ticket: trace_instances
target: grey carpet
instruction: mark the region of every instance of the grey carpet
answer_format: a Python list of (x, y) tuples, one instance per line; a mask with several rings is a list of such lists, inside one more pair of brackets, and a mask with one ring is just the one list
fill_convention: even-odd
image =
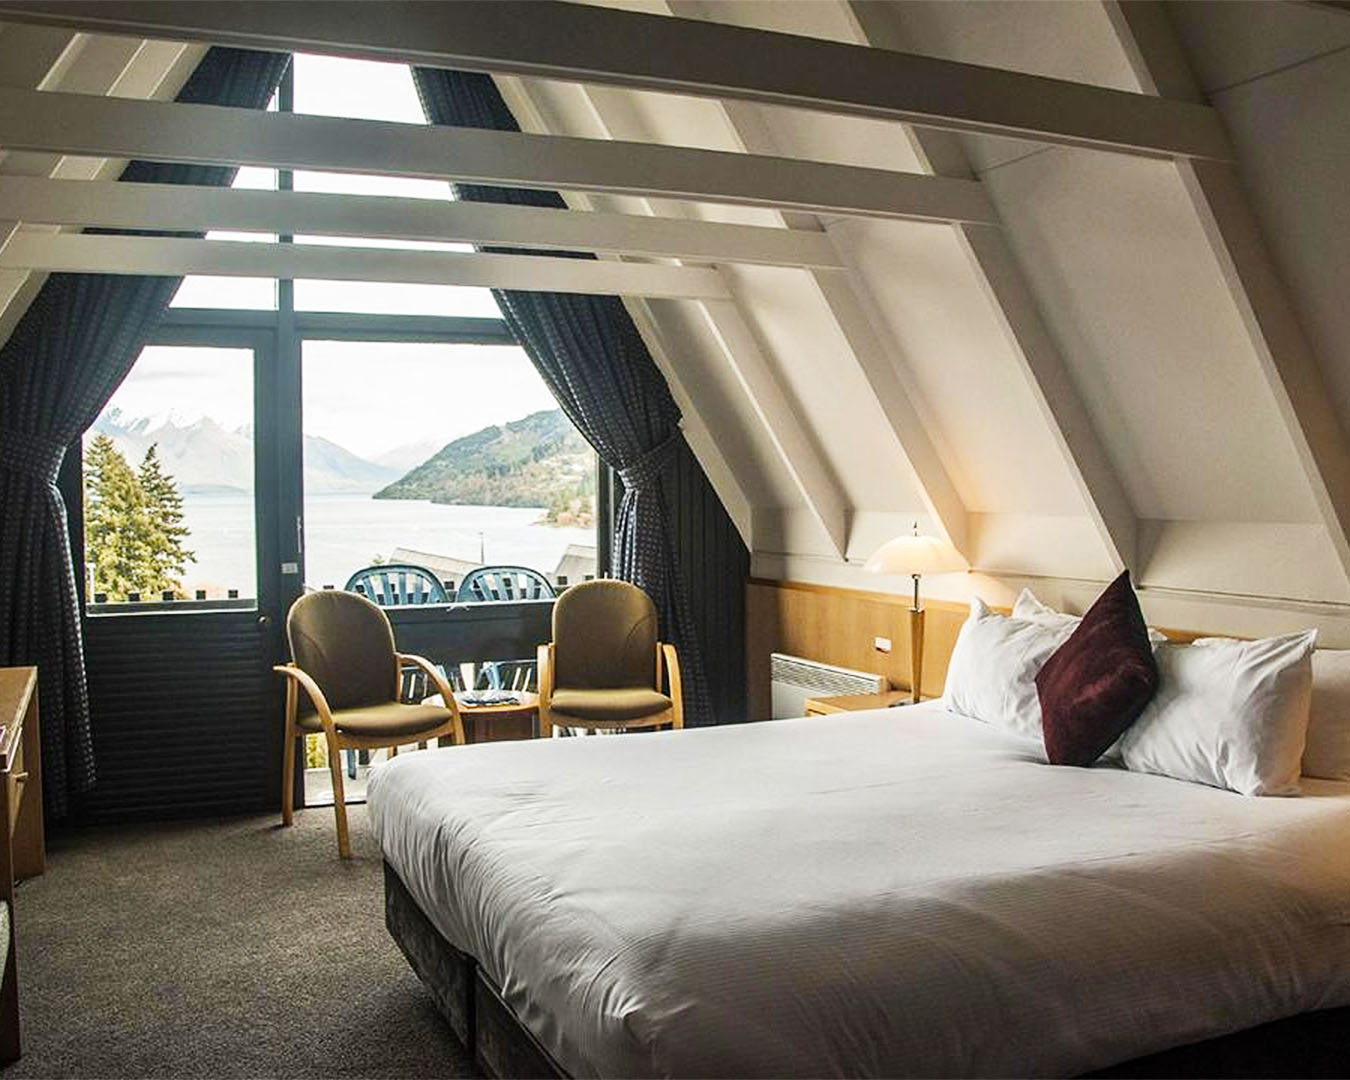
[(332, 810), (299, 811), (294, 828), (281, 830), (274, 817), (72, 831), (53, 843), (46, 875), (19, 885), (16, 905), (24, 1057), (0, 1073), (4, 1078), (37, 1077), (474, 1077), (472, 1065), (384, 928), (381, 861), (367, 828), (365, 807), (351, 807), (354, 859), (337, 859)]

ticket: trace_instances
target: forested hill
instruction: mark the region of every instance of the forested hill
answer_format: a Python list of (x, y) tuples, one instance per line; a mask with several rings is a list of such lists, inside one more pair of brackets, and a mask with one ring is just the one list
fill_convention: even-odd
[(453, 441), (398, 480), (377, 492), (374, 498), (420, 500), (454, 504), (553, 508), (567, 505), (572, 499), (589, 497), (594, 491), (594, 460), (590, 448), (560, 410), (541, 411), (501, 426), (491, 426)]

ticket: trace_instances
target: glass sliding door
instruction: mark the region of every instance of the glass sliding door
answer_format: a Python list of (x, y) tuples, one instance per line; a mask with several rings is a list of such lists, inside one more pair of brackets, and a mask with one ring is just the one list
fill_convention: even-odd
[(270, 667), (280, 659), (283, 594), (278, 553), (279, 509), (273, 350), (269, 336), (236, 331), (182, 330), (148, 344), (83, 441), (82, 569), (90, 691), (99, 779), (87, 806), (91, 818), (153, 816), (165, 811), (205, 814), (276, 807), (280, 788), (279, 696)]
[[(388, 609), (402, 641), (405, 617), (427, 621), (436, 607), (473, 600), (464, 591), (465, 578), (486, 567), (507, 567), (516, 592), (502, 600), (524, 599), (521, 583), (545, 582), (539, 597), (596, 574), (596, 459), (593, 451), (567, 419), (527, 356), (517, 345), (425, 340), (344, 340), (306, 338), (301, 341), (304, 505), (304, 579), (307, 589), (343, 588), (362, 593)], [(461, 686), (512, 689), (532, 671), (532, 647), (522, 654), (518, 643), (486, 643), (460, 654), (446, 632), (434, 657)], [(306, 741), (305, 804), (332, 802), (324, 740), (312, 735)], [(346, 765), (348, 801), (363, 799), (368, 760), (353, 754)]]

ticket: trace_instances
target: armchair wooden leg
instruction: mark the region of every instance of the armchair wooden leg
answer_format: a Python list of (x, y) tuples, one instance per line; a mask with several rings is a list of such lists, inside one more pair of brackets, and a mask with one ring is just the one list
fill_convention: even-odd
[(299, 734), (295, 726), (295, 717), (297, 705), (297, 692), (295, 682), (290, 679), (286, 679), (286, 698), (285, 742), (283, 757), (282, 800), (282, 826), (291, 826), (293, 822), (294, 798), (294, 780), (296, 745)]
[(328, 755), (333, 792), (338, 848), (340, 858), (351, 857), (343, 780), (342, 756), (335, 737), (329, 735), (328, 740)]

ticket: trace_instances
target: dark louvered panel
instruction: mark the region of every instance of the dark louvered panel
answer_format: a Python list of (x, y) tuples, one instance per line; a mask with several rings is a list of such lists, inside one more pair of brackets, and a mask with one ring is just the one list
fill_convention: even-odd
[(256, 610), (87, 617), (84, 625), (98, 783), (82, 807), (88, 820), (113, 820), (254, 811), (279, 806), (281, 710), (277, 678), (272, 675), (272, 630), (260, 628)]

